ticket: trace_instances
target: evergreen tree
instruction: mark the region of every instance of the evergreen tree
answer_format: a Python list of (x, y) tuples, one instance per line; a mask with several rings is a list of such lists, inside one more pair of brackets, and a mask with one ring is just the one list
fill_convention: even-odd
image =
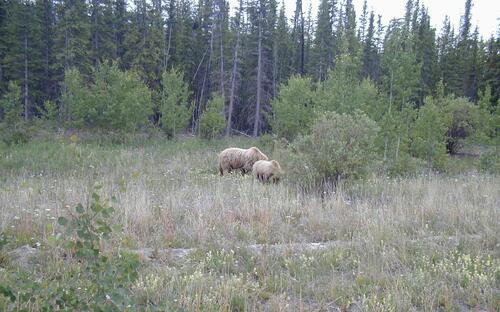
[(332, 67), (334, 59), (334, 50), (335, 40), (333, 31), (334, 21), (334, 16), (332, 16), (335, 12), (336, 1), (322, 0), (319, 5), (318, 12), (316, 32), (314, 38), (313, 66), (316, 78), (321, 81), (325, 79), (328, 72)]
[(54, 34), (56, 26), (55, 23), (55, 9), (53, 0), (42, 0), (37, 2), (38, 13), (40, 17), (41, 25), (41, 44), (40, 42), (41, 50), (41, 59), (43, 71), (43, 79), (41, 79), (41, 92), (43, 92), (42, 99), (44, 100), (55, 100), (57, 95), (57, 88), (58, 90), (57, 81), (55, 75), (55, 63), (54, 46), (55, 38)]
[(225, 99), (218, 95), (214, 95), (209, 101), (203, 113), (200, 118), (199, 134), (202, 138), (209, 139), (213, 139), (220, 135), (222, 131), (226, 128), (225, 120), (223, 111), (224, 103)]
[(92, 64), (90, 55), (91, 47), (90, 19), (88, 13), (88, 7), (85, 0), (56, 0), (56, 15), (57, 21), (55, 44), (55, 52), (57, 76), (58, 81), (62, 79), (65, 70), (71, 67), (75, 67), (80, 71), (86, 75), (90, 74)]
[(303, 12), (302, 4), (302, 0), (296, 0), (295, 13), (294, 13), (292, 33), (292, 45), (294, 49), (293, 57), (294, 67), (295, 73), (301, 74), (301, 75), (305, 73), (305, 55), (304, 57), (305, 49), (305, 22)]
[(41, 64), (40, 44), (41, 34), (41, 23), (37, 12), (37, 8), (36, 4), (29, 1), (13, 1), (7, 3), (7, 11), (6, 22), (4, 26), (5, 40), (6, 48), (2, 66), (4, 79), (18, 81), (22, 89), (23, 107), (23, 116), (26, 121), (37, 110), (36, 105), (40, 98)]
[(189, 123), (193, 109), (189, 104), (190, 93), (186, 82), (184, 82), (183, 73), (174, 68), (169, 71), (162, 74), (162, 88), (159, 101), (159, 108), (161, 115), (161, 127), (168, 135), (173, 137), (177, 134), (184, 131), (187, 127)]
[(485, 73), (484, 77), (485, 83), (491, 87), (491, 98), (490, 100), (493, 107), (497, 106), (499, 101), (500, 95), (500, 79), (497, 78), (500, 77), (500, 31), (499, 31), (496, 39), (491, 37), (487, 45), (487, 51)]
[(363, 79), (368, 77), (375, 81), (379, 81), (380, 77), (379, 58), (375, 35), (374, 15), (373, 10), (370, 14), (370, 16), (363, 46), (362, 73)]
[(10, 127), (14, 126), (21, 121), (21, 115), (23, 111), (23, 107), (21, 103), (21, 88), (14, 81), (9, 82), (7, 92), (1, 97), (0, 102), (0, 109), (2, 112), (3, 117), (2, 121), (6, 123)]
[(415, 27), (419, 27), (414, 38), (415, 42), (416, 57), (416, 61), (421, 64), (421, 69), (420, 86), (417, 92), (416, 101), (418, 106), (423, 105), (423, 99), (430, 94), (434, 88), (437, 81), (437, 50), (435, 44), (435, 31), (430, 25), (430, 18), (425, 7), (422, 7), (420, 11), (420, 18)]
[(368, 15), (367, 0), (365, 0), (363, 3), (362, 13), (360, 17), (358, 32), (358, 39), (360, 42), (364, 42), (365, 40), (366, 33), (367, 29)]
[(349, 54), (353, 56), (357, 54), (359, 47), (359, 43), (358, 39), (356, 35), (356, 16), (352, 0), (346, 0), (345, 3), (343, 15), (341, 15), (341, 19), (342, 25), (341, 29), (342, 51)]
[(283, 2), (280, 8), (277, 24), (274, 33), (274, 48), (273, 53), (275, 54), (274, 59), (275, 64), (273, 68), (275, 72), (274, 76), (275, 78), (273, 92), (273, 96), (277, 96), (277, 86), (284, 82), (291, 74), (292, 70), (292, 66), (293, 43), (289, 27), (285, 13), (285, 6)]

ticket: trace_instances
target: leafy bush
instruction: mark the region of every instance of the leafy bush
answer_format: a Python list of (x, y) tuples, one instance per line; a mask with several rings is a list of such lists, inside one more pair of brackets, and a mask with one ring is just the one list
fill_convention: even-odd
[(213, 96), (211, 100), (207, 103), (207, 107), (200, 118), (199, 125), (199, 135), (203, 138), (212, 139), (218, 136), (224, 130), (226, 126), (226, 122), (223, 111), (224, 105), (224, 98), (220, 96)]
[(272, 105), (274, 116), (268, 118), (273, 131), (279, 136), (291, 140), (300, 134), (304, 134), (308, 132), (315, 116), (313, 103), (314, 95), (311, 79), (298, 76), (292, 76), (287, 83), (281, 86), (278, 98), (273, 101)]
[(387, 173), (391, 176), (404, 176), (417, 174), (422, 171), (426, 164), (424, 160), (413, 157), (407, 153), (402, 153), (398, 158), (394, 158), (389, 161), (387, 165)]
[(78, 205), (71, 220), (60, 216), (58, 223), (65, 228), (64, 239), (53, 237), (49, 238), (49, 246), (56, 249), (63, 248), (66, 261), (58, 263), (59, 267), (52, 268), (48, 267), (42, 268), (44, 279), (36, 276), (37, 272), (29, 272), (18, 270), (4, 276), (4, 282), (0, 283), (0, 294), (8, 300), (0, 300), (0, 307), (7, 309), (27, 310), (33, 306), (37, 306), (39, 310), (46, 311), (63, 310), (86, 311), (123, 311), (134, 307), (132, 287), (138, 276), (139, 259), (137, 255), (121, 252), (116, 256), (104, 253), (101, 249), (104, 240), (110, 239), (112, 229), (108, 221), (114, 210), (94, 192), (89, 206)]
[(465, 140), (469, 138), (481, 136), (483, 128), (488, 126), (489, 120), (481, 120), (481, 113), (478, 107), (464, 98), (448, 98), (443, 108), (443, 113), (447, 119), (447, 130), (446, 149), (451, 154), (455, 154), (462, 147)]
[(164, 72), (162, 76), (162, 89), (160, 95), (160, 102), (159, 104), (161, 116), (161, 127), (168, 136), (175, 136), (177, 133), (185, 130), (189, 123), (194, 106), (190, 107), (188, 101), (190, 94), (187, 83), (183, 79), (183, 72), (179, 71), (174, 68), (168, 72)]
[(353, 115), (341, 114), (331, 112), (323, 113), (315, 122), (312, 128), (312, 133), (298, 138), (292, 145), (295, 161), (291, 174), (295, 174), (304, 178), (302, 182), (316, 184), (336, 182), (339, 178), (344, 179), (358, 178), (365, 176), (373, 165), (376, 158), (374, 141), (379, 129), (375, 122), (360, 111), (355, 111)]
[(20, 122), (21, 120), (22, 107), (21, 102), (21, 90), (17, 83), (10, 81), (8, 87), (7, 93), (0, 99), (0, 108), (3, 112), (3, 122), (10, 126), (14, 125)]
[(8, 86), (8, 91), (0, 100), (0, 108), (3, 112), (3, 121), (0, 125), (0, 136), (2, 141), (8, 146), (15, 144), (20, 144), (27, 143), (30, 138), (30, 133), (25, 123), (22, 121), (21, 116), (23, 110), (21, 100), (21, 89), (16, 83), (11, 81)]
[(23, 123), (19, 123), (14, 128), (10, 128), (4, 125), (0, 125), (0, 134), (2, 137), (2, 141), (8, 146), (19, 144), (25, 144), (30, 140), (31, 136), (31, 132), (29, 128)]
[(79, 72), (75, 69), (66, 70), (64, 82), (64, 91), (62, 97), (62, 101), (66, 117), (73, 125), (81, 127), (85, 126), (93, 128), (123, 130), (127, 131), (134, 130), (148, 122), (148, 118), (152, 113), (151, 95), (149, 90), (136, 73), (130, 71), (126, 72), (120, 71), (116, 65), (107, 65), (103, 64), (92, 72), (93, 83), (87, 86)]
[(52, 101), (48, 100), (44, 102), (44, 110), (41, 111), (41, 115), (42, 119), (43, 120), (54, 125), (58, 121), (59, 117), (59, 110), (57, 104)]
[(418, 112), (418, 116), (413, 129), (411, 149), (413, 156), (423, 159), (433, 168), (442, 170), (444, 168), (446, 160), (446, 151), (445, 146), (447, 127), (446, 118), (442, 114), (438, 107), (435, 105), (432, 97), (428, 97), (425, 101), (425, 105), (421, 106)]
[(494, 147), (496, 148), (492, 151), (487, 152), (481, 155), (479, 159), (479, 164), (478, 166), (480, 170), (484, 172), (488, 172), (496, 174), (500, 173), (500, 148), (498, 147)]

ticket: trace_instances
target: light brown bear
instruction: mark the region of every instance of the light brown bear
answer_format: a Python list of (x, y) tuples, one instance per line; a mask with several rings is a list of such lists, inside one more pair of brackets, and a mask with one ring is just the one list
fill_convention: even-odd
[(263, 153), (256, 147), (252, 147), (248, 149), (234, 148), (228, 148), (222, 151), (219, 155), (219, 168), (220, 174), (222, 177), (225, 171), (230, 172), (233, 170), (240, 169), (243, 175), (246, 173), (251, 171), (253, 166), (256, 161), (263, 160), (268, 160), (268, 157)]
[(266, 161), (268, 160), (261, 160), (254, 163), (252, 170), (255, 177), (260, 181), (264, 183), (270, 182), (277, 183), (281, 178), (284, 174), (284, 172), (276, 160)]

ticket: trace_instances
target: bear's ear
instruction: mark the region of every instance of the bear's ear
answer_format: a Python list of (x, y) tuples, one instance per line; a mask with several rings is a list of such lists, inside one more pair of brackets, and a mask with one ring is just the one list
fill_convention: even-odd
[(275, 160), (271, 160), (271, 163), (276, 166), (279, 166), (278, 162)]

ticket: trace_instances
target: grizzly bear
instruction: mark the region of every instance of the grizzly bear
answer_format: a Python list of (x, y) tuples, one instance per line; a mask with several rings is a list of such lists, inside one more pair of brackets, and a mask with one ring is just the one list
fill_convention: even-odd
[(284, 174), (284, 172), (281, 168), (279, 164), (276, 160), (266, 161), (268, 160), (261, 160), (254, 163), (252, 170), (255, 177), (260, 181), (264, 183), (269, 182), (277, 183)]
[(222, 151), (219, 155), (219, 167), (220, 175), (223, 176), (225, 170), (230, 173), (233, 170), (240, 169), (243, 175), (246, 173), (251, 171), (253, 166), (256, 161), (263, 160), (268, 160), (268, 157), (263, 153), (256, 147), (252, 147), (248, 149), (234, 148), (228, 148)]

